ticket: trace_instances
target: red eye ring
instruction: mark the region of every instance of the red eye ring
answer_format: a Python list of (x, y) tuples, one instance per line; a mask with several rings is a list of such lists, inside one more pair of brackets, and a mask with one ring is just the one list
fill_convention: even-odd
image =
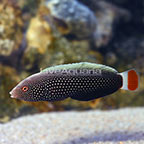
[(27, 90), (28, 92), (28, 87), (27, 86), (23, 86), (22, 89), (22, 91), (26, 92)]

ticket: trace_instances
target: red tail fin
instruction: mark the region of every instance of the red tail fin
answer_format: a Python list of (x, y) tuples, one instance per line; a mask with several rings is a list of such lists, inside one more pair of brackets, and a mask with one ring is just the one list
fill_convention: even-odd
[(138, 87), (139, 79), (137, 74), (134, 70), (130, 70), (129, 72), (128, 70), (128, 89), (132, 91), (137, 89)]
[(138, 73), (134, 70), (131, 70), (121, 73), (123, 80), (123, 85), (121, 89), (123, 89), (133, 91), (137, 90), (139, 86), (139, 77)]

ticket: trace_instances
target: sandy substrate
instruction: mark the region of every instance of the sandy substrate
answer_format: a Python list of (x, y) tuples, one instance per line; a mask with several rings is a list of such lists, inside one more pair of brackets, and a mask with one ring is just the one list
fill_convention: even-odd
[(21, 117), (10, 122), (5, 124), (0, 124), (0, 144), (144, 144), (144, 108), (128, 108), (126, 109), (117, 110), (109, 111), (99, 111), (75, 112), (51, 113), (37, 114), (37, 115)]

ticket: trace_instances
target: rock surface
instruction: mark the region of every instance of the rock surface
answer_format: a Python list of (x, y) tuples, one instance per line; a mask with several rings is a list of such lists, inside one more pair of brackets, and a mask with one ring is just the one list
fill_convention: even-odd
[[(64, 24), (68, 28), (71, 33), (75, 35), (79, 38), (89, 37), (93, 32), (96, 28), (97, 23), (96, 18), (94, 14), (89, 8), (75, 0), (47, 0), (45, 1), (45, 5), (50, 11), (50, 13), (53, 18), (54, 19), (59, 23)], [(59, 25), (61, 24), (57, 24)]]
[(77, 112), (71, 112), (51, 113), (37, 114), (37, 115), (21, 117), (5, 124), (0, 124), (0, 143), (3, 144), (13, 144), (11, 143), (18, 144), (131, 144), (129, 143), (136, 144), (144, 144), (144, 108), (128, 108), (126, 109), (115, 110), (109, 111), (103, 111), (95, 110), (97, 111)]

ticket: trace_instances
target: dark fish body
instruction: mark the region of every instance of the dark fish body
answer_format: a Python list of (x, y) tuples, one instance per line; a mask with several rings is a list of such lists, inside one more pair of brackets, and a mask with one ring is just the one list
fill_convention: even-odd
[(63, 100), (69, 97), (70, 97), (77, 100), (83, 101), (87, 101), (102, 97), (111, 94), (115, 92), (122, 87), (123, 87), (123, 76), (115, 70), (114, 69), (107, 66), (96, 64), (84, 62), (83, 63), (79, 63), (63, 65), (48, 68), (40, 72), (29, 77), (24, 80), (13, 89), (11, 93), (15, 98), (22, 99), (28, 101), (54, 101)]

